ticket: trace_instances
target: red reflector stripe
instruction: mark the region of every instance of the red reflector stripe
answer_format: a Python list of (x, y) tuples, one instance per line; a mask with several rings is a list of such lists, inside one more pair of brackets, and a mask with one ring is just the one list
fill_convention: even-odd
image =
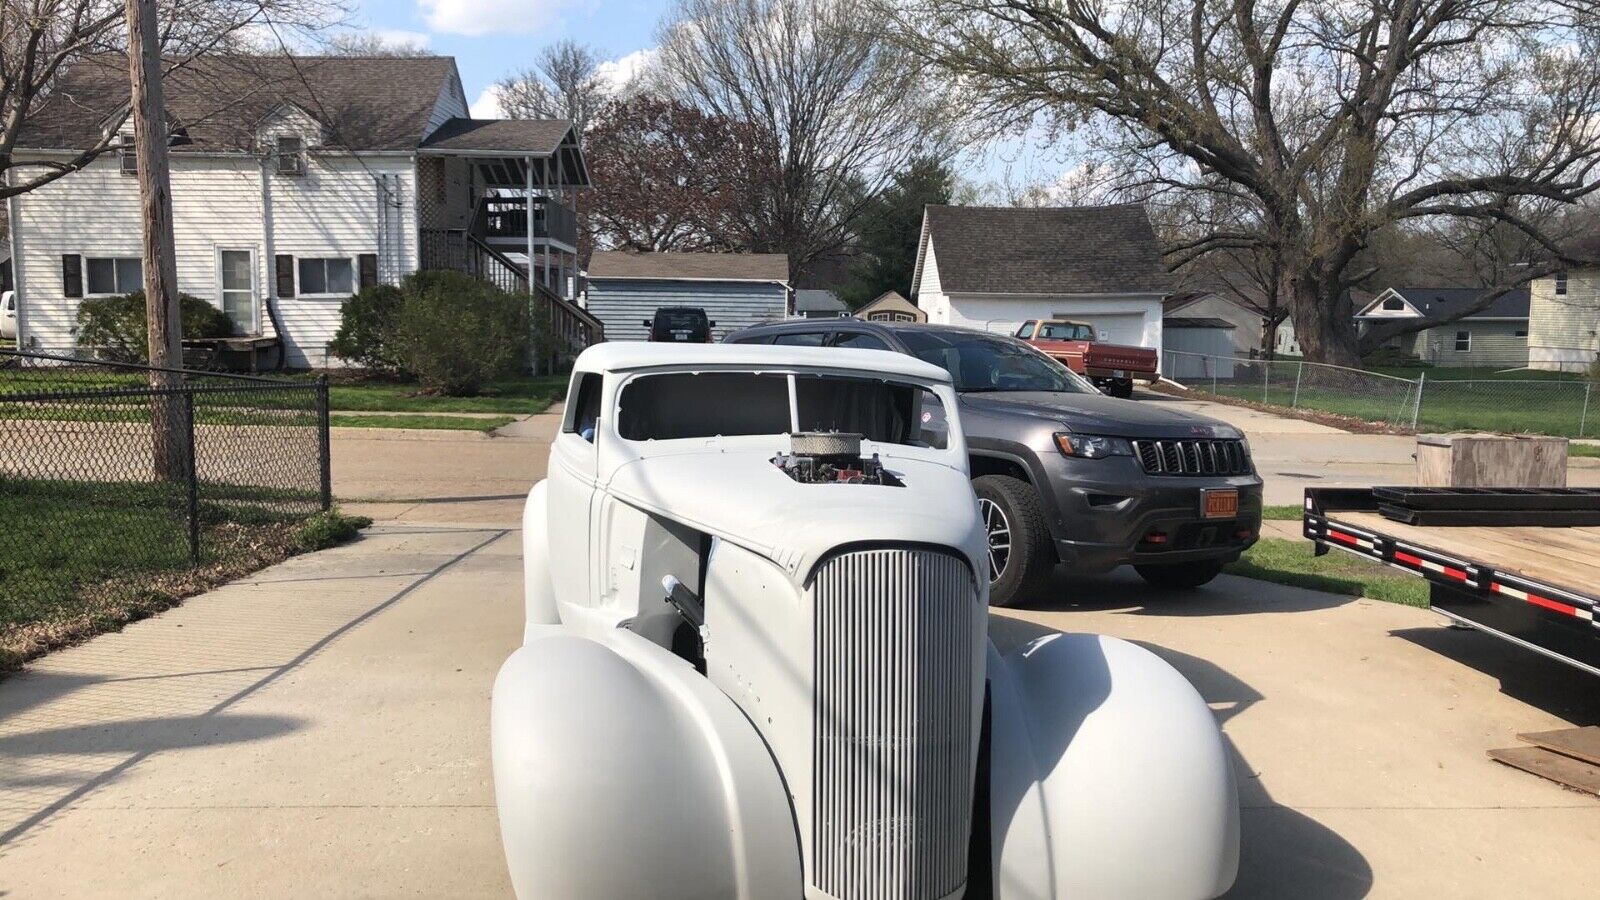
[(1459, 580), (1466, 581), (1468, 577), (1465, 571), (1456, 568), (1445, 566), (1441, 566), (1441, 571), (1448, 576)]
[(1492, 591), (1519, 597), (1530, 604), (1571, 616), (1584, 617), (1584, 612), (1572, 605), (1563, 603), (1532, 593), (1509, 587), (1496, 582), (1491, 585)]
[(1359, 542), (1357, 538), (1347, 534), (1329, 529), (1327, 533), (1329, 539), (1354, 546), (1358, 546)]
[(1395, 560), (1406, 564), (1420, 567), (1424, 561), (1419, 557), (1397, 550), (1393, 555)]

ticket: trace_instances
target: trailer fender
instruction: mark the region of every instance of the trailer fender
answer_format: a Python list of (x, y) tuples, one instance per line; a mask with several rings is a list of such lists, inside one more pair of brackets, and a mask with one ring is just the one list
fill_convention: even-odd
[(530, 489), (523, 511), (522, 527), (525, 609), (525, 624), (524, 643), (527, 643), (540, 633), (538, 626), (560, 624), (560, 618), (550, 575), (547, 524), (548, 485), (546, 480), (542, 479)]
[(1236, 875), (1239, 851), (1237, 794), (1228, 752), (1210, 709), (1192, 686), (1171, 666), (1142, 647), (1117, 639), (1085, 634), (1054, 634), (1033, 640), (1002, 657), (991, 642), (988, 658), (990, 686), (990, 809), (995, 896), (1010, 900), (1074, 896), (1106, 898), (1211, 898), (1229, 889)]
[(680, 659), (624, 629), (600, 642), (535, 626), (533, 639), (513, 653), (497, 675), (491, 702), (492, 763), (502, 839), (514, 889), (519, 897), (606, 898), (799, 897), (802, 891), (800, 852), (793, 812), (774, 761), (752, 725), (731, 702)]

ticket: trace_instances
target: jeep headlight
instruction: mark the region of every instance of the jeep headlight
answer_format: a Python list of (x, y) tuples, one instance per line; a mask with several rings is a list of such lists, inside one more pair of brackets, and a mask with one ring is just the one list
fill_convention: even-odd
[(1056, 433), (1055, 438), (1056, 444), (1063, 454), (1073, 457), (1092, 459), (1098, 459), (1113, 456), (1132, 456), (1132, 446), (1125, 438), (1069, 433)]

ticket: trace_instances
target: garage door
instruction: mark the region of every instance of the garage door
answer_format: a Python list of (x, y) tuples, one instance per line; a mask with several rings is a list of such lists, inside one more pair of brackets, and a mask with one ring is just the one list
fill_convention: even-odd
[(1076, 314), (1069, 312), (1058, 312), (1053, 314), (1058, 318), (1089, 322), (1095, 328), (1098, 339), (1103, 342), (1141, 346), (1145, 344), (1144, 335), (1144, 315), (1136, 313), (1104, 314)]

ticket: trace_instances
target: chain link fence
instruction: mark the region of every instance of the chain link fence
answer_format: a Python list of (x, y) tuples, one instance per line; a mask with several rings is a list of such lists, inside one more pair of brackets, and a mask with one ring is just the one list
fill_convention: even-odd
[(63, 356), (0, 351), (0, 627), (42, 620), (99, 594), (147, 590), (155, 577), (221, 564), (281, 537), (299, 521), (331, 506), (327, 382), (298, 381), (90, 361)]
[(1276, 406), (1333, 413), (1381, 423), (1409, 432), (1485, 431), (1579, 437), (1600, 437), (1600, 394), (1587, 378), (1557, 373), (1517, 372), (1516, 377), (1480, 378), (1453, 374), (1451, 369), (1419, 370), (1415, 378), (1290, 359), (1268, 360), (1163, 350), (1162, 375), (1190, 390)]

